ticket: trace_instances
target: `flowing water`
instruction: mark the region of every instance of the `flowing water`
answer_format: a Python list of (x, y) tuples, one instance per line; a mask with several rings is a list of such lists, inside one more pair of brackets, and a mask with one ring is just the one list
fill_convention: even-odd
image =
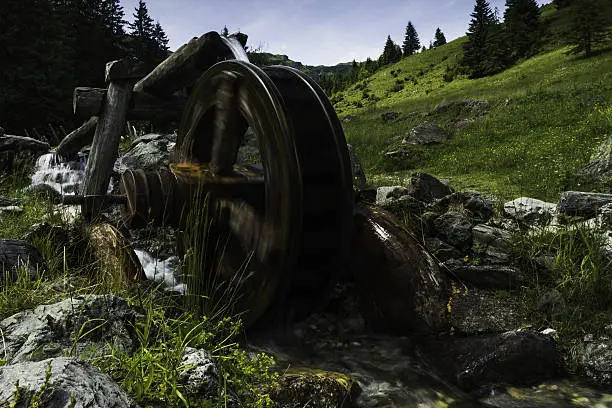
[(233, 54), (235, 59), (247, 62), (249, 61), (247, 54), (242, 45), (236, 38), (232, 37), (226, 37), (222, 36), (221, 38), (225, 44), (230, 49)]

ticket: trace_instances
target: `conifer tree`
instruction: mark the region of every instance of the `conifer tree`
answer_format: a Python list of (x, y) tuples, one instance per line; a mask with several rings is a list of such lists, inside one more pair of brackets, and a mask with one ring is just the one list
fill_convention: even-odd
[(153, 19), (150, 17), (147, 6), (144, 0), (139, 0), (138, 7), (135, 8), (134, 21), (129, 24), (131, 31), (130, 33), (133, 38), (133, 48), (136, 55), (147, 67), (152, 68), (165, 58), (165, 53), (161, 49), (162, 45), (157, 41), (164, 41), (165, 37), (165, 33), (161, 29), (161, 25), (158, 31), (153, 23)]
[(421, 52), (425, 52), (427, 49), (425, 45), (423, 45), (421, 49)]
[(461, 65), (465, 67), (471, 78), (478, 78), (484, 76), (484, 69), (483, 65), (487, 57), (487, 52), (486, 48), (488, 35), (490, 30), (495, 24), (495, 17), (487, 1), (485, 0), (476, 0), (473, 12), (471, 14), (472, 17), (467, 34), (468, 40), (464, 47), (464, 54)]
[(420, 49), (420, 43), (418, 35), (412, 23), (409, 20), (406, 30), (405, 37), (402, 48), (404, 56), (412, 55)]
[(168, 51), (168, 45), (169, 41), (167, 37), (165, 32), (158, 21), (157, 21), (153, 30), (153, 38), (157, 44), (159, 48), (162, 53)]
[(538, 4), (535, 0), (506, 0), (504, 16), (504, 25), (507, 43), (511, 53), (510, 59), (515, 60), (527, 56), (532, 55), (536, 48), (540, 35), (539, 29), (540, 25), (540, 12)]
[(567, 43), (574, 46), (569, 52), (574, 54), (583, 53), (587, 58), (591, 56), (593, 52), (593, 48), (602, 43), (611, 36), (610, 27), (612, 24), (612, 6), (610, 0), (574, 0), (563, 10), (569, 20), (569, 30), (567, 34)]
[(433, 47), (438, 47), (447, 43), (446, 39), (440, 28), (438, 27), (435, 32), (435, 40), (433, 43)]
[(389, 34), (386, 40), (382, 55), (379, 58), (379, 65), (386, 65), (392, 62), (396, 59), (396, 47)]
[(222, 29), (221, 35), (226, 37), (229, 36), (229, 31), (227, 27), (228, 26), (224, 26), (223, 31)]

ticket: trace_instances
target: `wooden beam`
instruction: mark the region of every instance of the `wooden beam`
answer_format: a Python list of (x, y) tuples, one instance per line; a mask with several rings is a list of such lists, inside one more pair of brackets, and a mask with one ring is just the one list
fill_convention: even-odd
[(56, 151), (59, 156), (68, 157), (72, 156), (82, 148), (92, 143), (96, 126), (98, 122), (98, 116), (92, 116), (78, 128), (64, 138), (57, 147)]
[(160, 96), (168, 96), (183, 88), (193, 85), (205, 71), (217, 62), (233, 57), (231, 50), (225, 45), (218, 32), (208, 32), (198, 38), (194, 38), (180, 48), (160, 64), (134, 86), (134, 92), (145, 92)]

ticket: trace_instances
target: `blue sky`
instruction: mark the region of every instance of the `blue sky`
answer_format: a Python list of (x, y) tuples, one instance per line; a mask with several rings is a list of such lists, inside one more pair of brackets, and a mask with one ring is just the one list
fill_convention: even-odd
[[(194, 37), (209, 31), (221, 31), (225, 24), (231, 32), (238, 30), (249, 35), (249, 46), (261, 46), (263, 51), (287, 55), (292, 59), (308, 65), (333, 65), (354, 60), (363, 61), (369, 57), (375, 60), (381, 54), (387, 35), (401, 45), (407, 23), (411, 21), (416, 29), (422, 44), (428, 45), (433, 38), (436, 27), (440, 27), (448, 42), (463, 35), (467, 30), (475, 0), (240, 0), (147, 0), (147, 7), (152, 18), (159, 21), (169, 37), (171, 51)], [(127, 20), (131, 21), (138, 0), (121, 0)], [(489, 0), (491, 7), (497, 7), (502, 18), (505, 0)], [(538, 0), (538, 4), (546, 4), (552, 0)]]

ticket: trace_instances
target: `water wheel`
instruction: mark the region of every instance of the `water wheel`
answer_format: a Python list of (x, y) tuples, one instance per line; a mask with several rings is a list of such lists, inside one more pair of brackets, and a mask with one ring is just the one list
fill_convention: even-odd
[[(195, 208), (206, 205), (206, 239), (202, 242), (191, 242), (191, 248), (182, 250), (183, 254), (197, 254), (201, 260), (191, 272), (195, 281), (232, 296), (219, 302), (232, 302), (234, 312), (244, 312), (243, 321), (247, 327), (263, 317), (276, 316), (291, 320), (302, 318), (323, 304), (347, 260), (352, 223), (353, 190), (348, 151), (340, 123), (328, 99), (316, 83), (295, 69), (278, 66), (261, 69), (245, 61), (230, 60), (218, 63), (204, 73), (193, 89), (184, 111), (180, 126), (175, 154), (171, 168), (180, 186), (196, 186), (207, 192), (207, 200), (196, 201)], [(246, 136), (255, 137), (258, 153), (246, 158), (242, 151)], [(182, 216), (181, 228), (184, 232), (193, 229), (195, 218)]]

